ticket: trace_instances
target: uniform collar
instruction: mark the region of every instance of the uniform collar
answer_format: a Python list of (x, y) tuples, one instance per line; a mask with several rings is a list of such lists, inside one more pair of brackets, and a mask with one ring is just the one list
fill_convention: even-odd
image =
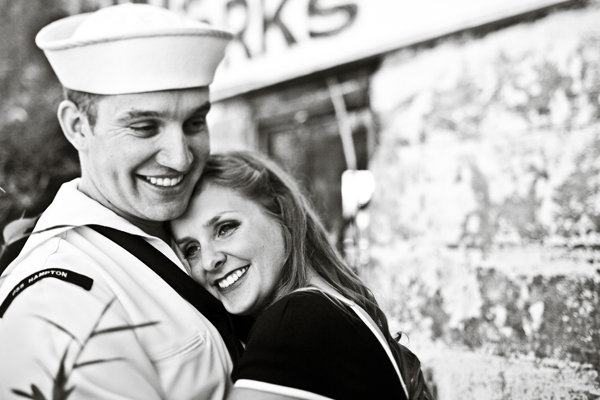
[(108, 226), (126, 232), (148, 238), (154, 238), (127, 220), (85, 194), (78, 189), (82, 178), (77, 178), (63, 184), (60, 188), (51, 204), (41, 216), (34, 230), (34, 231), (51, 230), (52, 236), (70, 229), (81, 226), (94, 224)]
[(179, 259), (170, 245), (159, 238), (148, 234), (127, 220), (88, 196), (78, 189), (80, 177), (62, 185), (56, 195), (53, 201), (40, 217), (18, 257), (11, 263), (16, 265), (17, 260), (21, 259), (40, 244), (57, 235), (75, 228), (93, 224), (106, 226), (143, 237), (166, 256), (174, 263), (189, 274), (191, 270), (188, 264)]

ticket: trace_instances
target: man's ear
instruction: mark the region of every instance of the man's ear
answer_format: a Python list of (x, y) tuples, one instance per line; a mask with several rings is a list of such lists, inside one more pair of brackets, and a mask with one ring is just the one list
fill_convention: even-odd
[(79, 110), (74, 102), (67, 100), (63, 100), (59, 105), (57, 115), (60, 125), (65, 136), (70, 143), (79, 151), (85, 150), (87, 146), (87, 136), (91, 134), (91, 131), (85, 114)]

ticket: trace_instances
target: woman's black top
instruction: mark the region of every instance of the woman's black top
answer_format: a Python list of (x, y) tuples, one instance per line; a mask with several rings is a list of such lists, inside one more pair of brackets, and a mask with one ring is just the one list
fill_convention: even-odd
[(249, 334), (245, 351), (240, 362), (233, 371), (233, 379), (237, 387), (245, 387), (248, 382), (256, 389), (285, 395), (289, 388), (304, 391), (294, 393), (302, 398), (315, 399), (326, 397), (334, 399), (405, 399), (400, 380), (390, 359), (378, 339), (365, 323), (348, 306), (335, 304), (328, 296), (317, 291), (299, 291), (286, 296), (270, 306), (259, 315)]

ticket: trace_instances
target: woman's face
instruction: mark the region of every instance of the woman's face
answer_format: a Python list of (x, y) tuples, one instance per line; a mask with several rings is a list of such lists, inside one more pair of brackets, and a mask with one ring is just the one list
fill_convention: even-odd
[(282, 229), (279, 223), (265, 213), (260, 205), (242, 196), (234, 190), (215, 185), (207, 184), (191, 201), (185, 214), (180, 218), (172, 222), (172, 230), (181, 253), (188, 261), (192, 269), (192, 275), (214, 296), (222, 302), (227, 310), (233, 314), (256, 314), (266, 307), (271, 300), (278, 283), (285, 259), (285, 249)]

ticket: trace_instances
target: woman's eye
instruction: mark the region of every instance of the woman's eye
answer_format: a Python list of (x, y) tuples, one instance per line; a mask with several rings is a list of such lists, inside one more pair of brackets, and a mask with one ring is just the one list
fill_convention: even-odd
[(186, 259), (192, 259), (199, 255), (200, 251), (200, 247), (199, 244), (195, 243), (191, 243), (186, 245), (183, 252)]
[(239, 225), (239, 223), (235, 222), (227, 222), (222, 224), (221, 224), (217, 227), (216, 234), (217, 237), (221, 237), (226, 236), (233, 232)]

